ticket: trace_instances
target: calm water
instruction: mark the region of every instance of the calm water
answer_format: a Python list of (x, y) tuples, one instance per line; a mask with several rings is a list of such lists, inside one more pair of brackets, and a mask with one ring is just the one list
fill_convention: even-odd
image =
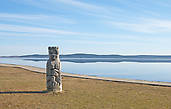
[[(123, 78), (130, 79), (145, 80), (152, 81), (156, 81), (171, 82), (171, 63), (145, 63), (127, 62), (120, 62), (122, 63), (117, 62), (113, 63), (111, 62), (107, 62), (89, 63), (78, 63), (62, 61), (61, 63), (62, 65), (62, 71), (65, 72), (70, 73), (87, 75), (105, 77)], [(46, 62), (47, 61), (32, 61), (20, 59), (16, 59), (0, 58), (0, 63), (16, 64), (23, 65), (27, 65), (34, 66), (38, 67), (45, 68)]]

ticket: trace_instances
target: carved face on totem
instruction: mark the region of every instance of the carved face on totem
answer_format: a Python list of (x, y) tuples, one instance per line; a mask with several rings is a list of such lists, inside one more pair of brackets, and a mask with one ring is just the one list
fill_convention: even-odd
[(58, 54), (59, 56), (59, 48), (57, 47), (48, 47), (49, 55), (50, 60), (54, 61), (57, 57)]

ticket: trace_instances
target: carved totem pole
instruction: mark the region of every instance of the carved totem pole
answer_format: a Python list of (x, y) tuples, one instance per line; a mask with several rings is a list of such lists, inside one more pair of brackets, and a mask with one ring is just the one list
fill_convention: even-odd
[(61, 66), (59, 56), (59, 48), (57, 47), (48, 47), (49, 54), (49, 58), (47, 62), (46, 71), (46, 75), (47, 87), (47, 91), (60, 92), (62, 91), (62, 83), (61, 70)]

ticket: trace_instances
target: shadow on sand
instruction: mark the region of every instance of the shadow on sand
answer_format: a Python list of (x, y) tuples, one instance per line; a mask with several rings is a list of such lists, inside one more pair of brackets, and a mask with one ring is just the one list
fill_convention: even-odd
[(43, 90), (45, 91), (12, 91), (0, 92), (0, 94), (18, 94), (22, 93), (23, 94), (27, 94), (28, 92), (28, 94), (41, 93), (47, 93), (47, 91)]

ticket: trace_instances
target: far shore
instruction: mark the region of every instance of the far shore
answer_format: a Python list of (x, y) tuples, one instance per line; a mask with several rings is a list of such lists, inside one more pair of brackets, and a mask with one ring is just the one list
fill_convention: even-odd
[[(63, 71), (62, 75), (66, 77), (70, 77), (79, 78), (88, 79), (101, 80), (105, 81), (118, 82), (128, 83), (137, 84), (142, 84), (146, 85), (159, 86), (167, 87), (171, 87), (171, 83), (169, 82), (165, 82), (149, 81), (141, 80), (125, 79), (114, 78), (104, 77), (98, 77), (94, 76), (82, 75), (77, 74), (65, 73)], [(0, 66), (15, 67), (19, 68), (23, 68), (23, 69), (39, 73), (44, 73), (46, 72), (44, 68), (40, 68), (32, 66), (23, 65), (9, 64), (1, 64), (0, 62)]]
[(91, 78), (88, 76), (68, 75), (65, 72), (63, 75), (63, 92), (55, 94), (51, 93), (47, 93), (46, 88), (46, 77), (45, 73), (42, 73), (45, 69), (27, 66), (14, 65), (0, 64), (0, 109), (170, 109), (171, 105), (171, 87), (166, 87), (156, 86), (141, 84), (134, 84), (127, 82), (110, 81), (106, 79), (104, 80), (97, 77)]

